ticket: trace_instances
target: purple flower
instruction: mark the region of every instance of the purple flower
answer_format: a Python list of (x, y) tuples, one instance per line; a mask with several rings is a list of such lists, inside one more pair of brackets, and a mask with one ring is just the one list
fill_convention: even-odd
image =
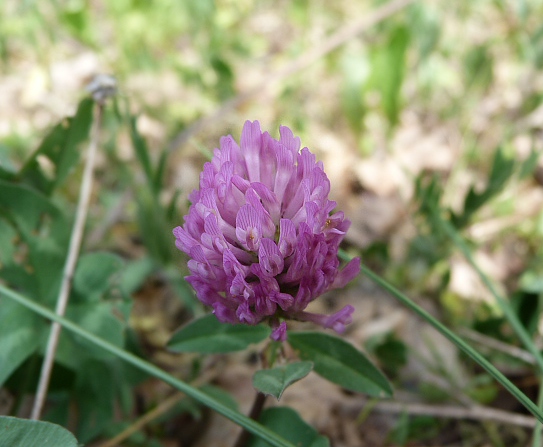
[(200, 188), (192, 192), (190, 199), (192, 203), (184, 225), (173, 230), (178, 248), (191, 256), (188, 265), (191, 275), (185, 279), (194, 287), (200, 302), (212, 307), (219, 321), (254, 325), (267, 320), (273, 328), (272, 339), (286, 340), (286, 320), (290, 319), (314, 322), (341, 333), (352, 320), (353, 306), (347, 306), (332, 316), (314, 314), (304, 311), (307, 305), (320, 295), (332, 289), (342, 287), (360, 272), (360, 258), (353, 259), (343, 269), (339, 270), (338, 248), (350, 224), (341, 211), (333, 213), (336, 203), (328, 199), (330, 184), (321, 164), (307, 148), (300, 149), (300, 140), (286, 127), (280, 127), (280, 140), (275, 140), (267, 132), (261, 133), (259, 121), (246, 121), (239, 146), (231, 136), (222, 137), (211, 162), (206, 163), (200, 177)]

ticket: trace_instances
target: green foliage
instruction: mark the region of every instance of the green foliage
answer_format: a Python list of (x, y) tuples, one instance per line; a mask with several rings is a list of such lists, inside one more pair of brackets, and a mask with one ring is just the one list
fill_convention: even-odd
[(256, 371), (253, 377), (253, 386), (261, 392), (273, 396), (278, 400), (280, 400), (281, 396), (286, 388), (295, 382), (305, 377), (313, 368), (313, 364), (310, 362), (297, 362), (270, 369)]
[(485, 88), (491, 84), (493, 75), (493, 59), (491, 53), (486, 45), (479, 45), (471, 48), (466, 54), (464, 60), (464, 65), (465, 81), (467, 88), (474, 86), (479, 86)]
[(67, 430), (59, 426), (47, 422), (28, 420), (5, 416), (0, 416), (0, 447), (28, 447), (32, 446), (49, 447), (78, 447), (78, 443), (75, 437)]
[(330, 381), (350, 390), (374, 396), (391, 396), (393, 391), (385, 376), (371, 363), (364, 354), (356, 349), (349, 343), (339, 338), (324, 333), (312, 332), (294, 332), (289, 335), (288, 343), (298, 351), (301, 358), (313, 362), (315, 372)]
[(405, 69), (406, 51), (408, 47), (410, 36), (409, 30), (405, 26), (399, 25), (389, 32), (387, 40), (379, 47), (375, 49), (372, 55), (372, 72), (370, 76), (368, 89), (374, 88), (378, 90), (380, 94), (381, 104), (384, 112), (391, 126), (395, 126), (398, 122), (399, 116), (401, 109), (401, 89), (404, 77)]
[(342, 84), (342, 88), (341, 97), (343, 110), (349, 123), (355, 132), (359, 133), (363, 130), (364, 115), (366, 111), (366, 106), (364, 102), (364, 86), (370, 73), (370, 62), (364, 51), (361, 49), (357, 51), (353, 50), (344, 53), (341, 62), (341, 69), (343, 73), (344, 82)]
[[(262, 414), (259, 420), (263, 425), (278, 433), (285, 437), (285, 439), (291, 442), (298, 447), (329, 447), (329, 443), (328, 439), (318, 433), (299, 416), (297, 412), (290, 408), (286, 407), (276, 407), (265, 410)], [(253, 437), (247, 446), (252, 447), (268, 447), (270, 444), (263, 440), (259, 439)]]
[[(503, 374), (490, 362), (447, 327), (411, 300), (403, 293), (386, 281), (361, 264), (361, 271), (390, 293), (404, 305), (409, 309), (413, 311), (436, 329), (464, 353), (486, 370), (489, 374), (509, 391), (512, 395), (535, 415), (539, 420), (543, 421), (543, 414), (537, 405), (532, 401), (523, 393)], [(534, 345), (526, 345), (538, 362), (538, 360), (535, 354)], [(509, 309), (504, 306), (503, 309), (507, 312)], [(508, 318), (511, 323), (513, 318)]]
[(39, 147), (27, 160), (18, 174), (18, 178), (23, 182), (33, 187), (44, 194), (49, 195), (57, 188), (62, 185), (77, 163), (80, 156), (80, 144), (87, 139), (92, 121), (93, 100), (85, 99), (80, 102), (75, 116), (57, 124), (45, 138)]
[(172, 242), (171, 231), (173, 227), (169, 222), (166, 215), (166, 209), (158, 202), (156, 197), (145, 186), (137, 189), (137, 221), (143, 241), (150, 255), (161, 265), (167, 265), (173, 261), (175, 246)]
[(452, 213), (451, 219), (453, 224), (456, 228), (462, 228), (470, 221), (475, 212), (479, 210), (482, 206), (503, 190), (507, 182), (511, 177), (515, 168), (515, 161), (510, 157), (506, 156), (503, 148), (498, 148), (494, 154), (491, 168), (486, 186), (481, 192), (477, 192), (473, 185), (464, 199), (463, 212), (460, 216)]
[(499, 392), (499, 387), (492, 378), (492, 377), (487, 374), (480, 374), (472, 379), (466, 388), (466, 394), (475, 401), (483, 405), (489, 405), (495, 400)]
[(528, 161), (517, 171), (517, 164), (514, 159), (506, 156), (504, 149), (498, 148), (494, 153), (488, 179), (485, 186), (480, 191), (472, 185), (463, 200), (463, 205), (460, 211), (456, 212), (451, 210), (442, 203), (444, 194), (442, 182), (436, 175), (421, 175), (417, 178), (415, 188), (415, 201), (418, 207), (418, 212), (421, 218), (419, 232), (410, 244), (410, 256), (422, 259), (432, 266), (449, 257), (453, 246), (452, 242), (443, 225), (444, 218), (457, 230), (461, 230), (473, 221), (479, 210), (490, 203), (505, 187), (515, 174), (524, 176), (527, 168), (534, 162)]
[(200, 390), (217, 401), (220, 402), (227, 407), (235, 411), (239, 410), (237, 401), (232, 397), (232, 395), (220, 388), (212, 385), (205, 385), (201, 387), (200, 386)]
[(154, 170), (151, 162), (149, 150), (146, 141), (139, 133), (136, 126), (136, 117), (130, 116), (129, 119), (130, 134), (135, 154), (142, 167), (148, 184), (154, 195), (158, 193), (161, 184), (155, 184), (155, 179)]
[(10, 181), (0, 180), (0, 209), (2, 212), (2, 218), (8, 220), (16, 229), (25, 241), (33, 240), (35, 231), (38, 231), (45, 226), (44, 215), (52, 219), (62, 219), (61, 211), (40, 191), (25, 185), (16, 183)]
[(138, 208), (137, 217), (141, 235), (150, 255), (162, 265), (168, 265), (174, 259), (175, 247), (171, 242), (171, 230), (175, 225), (177, 216), (172, 213), (176, 203), (176, 194), (169, 205), (162, 205), (160, 194), (164, 183), (165, 169), (167, 162), (168, 152), (163, 150), (156, 168), (152, 163), (149, 149), (145, 140), (137, 130), (136, 120), (135, 116), (127, 116), (132, 144), (136, 157), (142, 168), (146, 179), (145, 183), (141, 186), (134, 177), (130, 180), (134, 183), (134, 188), (136, 192)]
[(543, 41), (543, 25), (540, 25), (530, 37), (530, 47), (533, 51), (531, 56), (535, 65), (539, 69), (543, 67), (543, 51), (542, 47)]
[(543, 269), (539, 263), (536, 263), (533, 268), (528, 270), (523, 273), (520, 279), (520, 285), (523, 290), (529, 293), (536, 293), (540, 294), (543, 293)]
[[(80, 158), (81, 144), (87, 138), (92, 121), (93, 101), (86, 99), (80, 102), (76, 115), (55, 126), (39, 147), (28, 159), (16, 175), (0, 180), (0, 227), (4, 241), (9, 250), (1, 250), (0, 279), (10, 286), (27, 294), (36, 302), (53, 308), (58, 295), (68, 248), (72, 215), (57, 205), (57, 192), (74, 170)], [(97, 436), (112, 419), (114, 403), (126, 389), (141, 379), (141, 375), (124, 375), (125, 367), (114, 357), (68, 333), (61, 333), (52, 378), (53, 383), (63, 383), (57, 392), (65, 392), (66, 399), (59, 403), (60, 406), (74, 405), (69, 400), (75, 401), (81, 416), (77, 432), (81, 440), (85, 442)], [(75, 271), (70, 299), (66, 315), (91, 332), (98, 334), (117, 346), (124, 347), (125, 322), (115, 314), (127, 316), (128, 303), (119, 283), (125, 263), (120, 257), (106, 252), (95, 252), (82, 255)], [(4, 340), (0, 347), (0, 384), (4, 383), (26, 361), (36, 355), (43, 356), (50, 325), (21, 306), (2, 297), (0, 309), (0, 334)], [(11, 392), (21, 395), (29, 391), (25, 382), (10, 381)], [(66, 424), (67, 415), (56, 411), (53, 404), (50, 417), (60, 417), (59, 423)], [(66, 371), (74, 375), (75, 380), (58, 381), (57, 377)], [(111, 392), (105, 393), (104, 384), (108, 384)]]
[(438, 433), (439, 423), (434, 417), (428, 416), (420, 416), (410, 417), (407, 412), (402, 412), (399, 419), (394, 428), (389, 434), (389, 439), (397, 445), (410, 445), (407, 443), (414, 441), (423, 441), (426, 439), (430, 439)]
[(81, 296), (81, 300), (94, 301), (99, 301), (101, 297), (111, 288), (111, 281), (116, 279), (111, 276), (117, 275), (125, 264), (119, 256), (105, 252), (95, 252), (82, 255), (79, 260), (73, 283), (74, 292)]
[[(396, 25), (388, 28), (383, 34), (381, 43), (372, 47), (368, 55), (366, 51), (352, 49), (344, 55), (342, 62), (342, 69), (345, 80), (342, 86), (342, 104), (348, 121), (356, 132), (360, 132), (363, 128), (364, 116), (370, 106), (367, 102), (367, 95), (373, 92), (378, 92), (380, 97), (380, 107), (392, 129), (397, 125), (402, 107), (402, 87), (406, 69), (406, 59), (412, 32), (405, 25)], [(428, 47), (425, 51), (429, 51)]]
[(169, 349), (175, 352), (223, 353), (237, 351), (245, 349), (251, 344), (260, 342), (270, 335), (270, 328), (263, 325), (251, 326), (239, 324), (235, 325), (222, 323), (218, 321), (215, 315), (210, 314), (192, 321), (178, 330), (172, 337), (168, 344)]
[(525, 291), (519, 291), (512, 295), (510, 300), (513, 311), (517, 314), (520, 321), (529, 333), (534, 337), (537, 333), (539, 321), (539, 317), (541, 313), (541, 302), (542, 294), (533, 293)]
[(285, 440), (279, 435), (238, 412), (233, 410), (230, 406), (218, 401), (210, 395), (176, 378), (162, 369), (152, 364), (88, 331), (67, 319), (59, 316), (47, 308), (0, 284), (0, 294), (30, 309), (40, 316), (47, 318), (60, 324), (71, 333), (100, 348), (110, 355), (129, 364), (140, 371), (157, 378), (172, 386), (176, 389), (197, 400), (204, 405), (209, 407), (243, 427), (250, 432), (260, 437), (276, 447), (292, 447), (293, 445)]
[(25, 308), (4, 297), (0, 297), (0, 320), (2, 323), (0, 326), (0, 337), (2, 340), (0, 351), (0, 385), (4, 384), (7, 378), (38, 348), (40, 339), (44, 334), (44, 322), (32, 312)]
[(437, 11), (429, 5), (415, 4), (407, 11), (410, 19), (409, 21), (410, 34), (412, 37), (412, 44), (417, 46), (418, 56), (420, 62), (425, 62), (437, 48), (441, 36), (442, 30)]
[(371, 352), (376, 356), (384, 370), (388, 376), (396, 377), (399, 373), (402, 367), (407, 363), (408, 351), (406, 344), (397, 338), (394, 334), (390, 333), (371, 347)]

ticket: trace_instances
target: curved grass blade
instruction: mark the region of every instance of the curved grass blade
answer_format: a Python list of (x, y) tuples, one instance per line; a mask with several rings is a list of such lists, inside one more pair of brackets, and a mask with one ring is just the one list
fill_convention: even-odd
[(0, 284), (0, 294), (13, 300), (42, 316), (58, 323), (68, 330), (89, 341), (148, 374), (161, 380), (229, 419), (273, 446), (278, 447), (295, 447), (292, 443), (288, 442), (271, 430), (242, 414), (226, 406), (202, 391), (176, 378), (150, 363), (145, 361), (130, 353), (113, 345), (97, 336), (84, 330), (77, 325), (66, 319), (57, 315), (52, 311), (13, 291)]
[(482, 367), (506, 389), (529, 411), (541, 422), (543, 422), (543, 411), (493, 365), (485, 358), (463, 340), (419, 306), (404, 294), (365, 266), (361, 264), (361, 272), (363, 273), (390, 293), (408, 308), (424, 319), (466, 354)]

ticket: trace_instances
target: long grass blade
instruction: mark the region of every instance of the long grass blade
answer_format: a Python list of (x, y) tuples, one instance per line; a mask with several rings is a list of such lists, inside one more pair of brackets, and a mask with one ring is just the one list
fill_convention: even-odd
[(541, 422), (543, 422), (543, 411), (491, 363), (463, 340), (422, 308), (415, 303), (408, 297), (397, 289), (392, 285), (362, 264), (361, 271), (376, 283), (386, 290), (408, 308), (425, 320), (483, 368), (493, 377), (506, 389)]
[(89, 332), (63, 317), (57, 315), (48, 309), (20, 294), (0, 284), (0, 294), (15, 301), (42, 316), (60, 324), (64, 328), (98, 346), (146, 373), (161, 380), (224, 416), (253, 434), (259, 437), (275, 447), (295, 447), (292, 443), (288, 442), (274, 432), (242, 414), (229, 408), (203, 392), (176, 378), (150, 363), (145, 361), (126, 351), (117, 347)]
[(509, 323), (524, 346), (533, 356), (540, 372), (543, 373), (543, 357), (529, 334), (512, 308), (507, 300), (499, 294), (494, 285), (488, 277), (475, 262), (470, 249), (466, 242), (455, 229), (450, 222), (441, 218), (436, 212), (436, 218), (439, 219), (440, 224), (458, 249), (460, 250), (467, 261), (477, 273), (479, 277), (493, 296)]

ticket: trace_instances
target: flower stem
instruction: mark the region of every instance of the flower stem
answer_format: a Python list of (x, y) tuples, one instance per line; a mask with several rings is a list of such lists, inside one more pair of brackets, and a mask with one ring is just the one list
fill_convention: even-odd
[[(258, 392), (253, 403), (249, 416), (249, 417), (257, 422), (263, 409), (267, 395), (260, 392)], [(246, 446), (251, 434), (245, 429), (243, 429), (238, 438), (234, 446), (235, 447), (244, 447)]]
[[(84, 228), (92, 190), (93, 171), (98, 145), (103, 112), (103, 104), (96, 104), (95, 115), (91, 139), (88, 149), (77, 207), (75, 220), (72, 231), (60, 289), (56, 305), (56, 314), (61, 316), (65, 314), (74, 273), (83, 237)], [(54, 321), (51, 327), (34, 402), (30, 419), (39, 420), (43, 409), (48, 389), (61, 329), (61, 325)]]

